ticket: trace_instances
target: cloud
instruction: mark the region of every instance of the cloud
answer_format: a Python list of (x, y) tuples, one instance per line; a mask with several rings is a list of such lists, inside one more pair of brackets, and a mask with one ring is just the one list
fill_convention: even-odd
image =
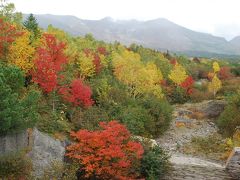
[(100, 19), (109, 16), (115, 19), (131, 19), (146, 20), (158, 18), (166, 18), (178, 24), (194, 30), (225, 36), (223, 37), (230, 38), (239, 32), (232, 33), (230, 28), (235, 28), (234, 26), (229, 26), (229, 24), (233, 24), (240, 25), (240, 13), (239, 9), (240, 5), (240, 0), (66, 0), (9, 0), (15, 3), (17, 10), (27, 13), (43, 14), (70, 15), (74, 15), (80, 18), (87, 19)]
[(237, 24), (234, 23), (230, 24), (220, 24), (215, 26), (214, 33), (215, 35), (224, 37), (228, 40), (230, 40), (237, 36), (240, 36), (240, 24)]

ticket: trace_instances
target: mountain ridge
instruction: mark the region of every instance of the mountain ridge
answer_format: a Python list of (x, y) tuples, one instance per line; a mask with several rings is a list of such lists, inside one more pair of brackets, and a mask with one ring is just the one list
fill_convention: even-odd
[[(158, 50), (169, 50), (175, 52), (204, 52), (216, 54), (236, 55), (240, 55), (240, 35), (238, 40), (233, 39), (229, 41), (222, 37), (215, 36), (211, 34), (194, 31), (163, 18), (159, 18), (145, 21), (133, 20), (115, 20), (110, 17), (106, 17), (99, 20), (91, 20), (81, 19), (75, 16), (69, 15), (62, 15), (43, 14), (39, 15), (34, 15), (39, 23), (40, 27), (45, 28), (50, 24), (58, 28), (60, 28), (75, 36), (83, 36), (89, 33), (91, 33), (96, 39), (111, 42), (118, 41), (126, 45), (129, 45), (133, 43)], [(28, 15), (24, 15), (25, 18)]]

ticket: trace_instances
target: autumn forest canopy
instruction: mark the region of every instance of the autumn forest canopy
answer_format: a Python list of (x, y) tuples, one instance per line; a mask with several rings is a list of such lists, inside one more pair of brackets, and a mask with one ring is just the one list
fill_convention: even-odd
[[(60, 140), (71, 139), (72, 143), (67, 148), (66, 157), (70, 159), (71, 168), (66, 166), (65, 171), (70, 174), (73, 169), (78, 172), (78, 176), (83, 178), (110, 179), (114, 177), (118, 179), (158, 178), (163, 175), (167, 166), (168, 157), (160, 147), (150, 147), (132, 137), (138, 136), (154, 139), (164, 134), (171, 124), (173, 107), (175, 104), (192, 103), (200, 102), (204, 100), (224, 99), (230, 102), (216, 123), (224, 136), (231, 138), (235, 132), (235, 128), (240, 126), (239, 114), (240, 93), (239, 89), (240, 77), (240, 63), (221, 59), (211, 59), (196, 57), (177, 56), (168, 52), (162, 52), (135, 44), (125, 46), (117, 42), (109, 43), (97, 40), (90, 34), (83, 36), (73, 37), (62, 30), (49, 25), (47, 29), (41, 29), (38, 25), (37, 19), (31, 13), (25, 21), (21, 17), (21, 13), (15, 12), (13, 4), (6, 4), (0, 8), (0, 135), (19, 132), (26, 129), (35, 127), (55, 138)], [(0, 167), (0, 178), (6, 176)], [(155, 157), (162, 156), (161, 160)], [(155, 165), (160, 168), (152, 167)]]

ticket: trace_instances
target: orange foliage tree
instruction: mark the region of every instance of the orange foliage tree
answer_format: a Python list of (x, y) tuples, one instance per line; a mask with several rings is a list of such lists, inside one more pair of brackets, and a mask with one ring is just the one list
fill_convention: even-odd
[(57, 80), (59, 76), (59, 72), (62, 70), (62, 66), (67, 63), (67, 58), (65, 54), (64, 55), (65, 45), (63, 42), (59, 42), (55, 37), (54, 35), (48, 34), (44, 34), (43, 37), (43, 45), (37, 49), (37, 56), (34, 62), (34, 66), (35, 66), (34, 70), (32, 73), (33, 81), (38, 84), (39, 84), (42, 89), (47, 93), (49, 93), (55, 90), (58, 84)]
[(226, 66), (222, 67), (221, 66), (219, 73), (219, 78), (223, 80), (225, 80), (229, 79), (233, 77), (233, 74), (231, 72), (231, 68)]
[(188, 76), (185, 80), (185, 81), (180, 84), (181, 87), (185, 89), (188, 94), (191, 94), (193, 90), (193, 86), (194, 82), (193, 78), (190, 76)]
[(21, 32), (17, 30), (15, 26), (7, 22), (5, 22), (1, 17), (0, 19), (0, 58), (5, 57), (7, 53), (8, 48), (11, 43), (14, 42), (15, 38), (21, 36), (22, 34)]
[(140, 143), (135, 142), (130, 139), (130, 132), (124, 127), (126, 126), (120, 124), (116, 121), (110, 121), (109, 123), (101, 122), (99, 124), (101, 129), (96, 131), (80, 130), (77, 132), (71, 132), (71, 136), (76, 140), (76, 143), (71, 145), (67, 147), (68, 153), (65, 155), (77, 161), (81, 167), (80, 171), (84, 174), (84, 178), (111, 179), (117, 179), (121, 180), (128, 179), (135, 179), (138, 175), (134, 169), (138, 165), (140, 164), (140, 160), (144, 151)]
[(85, 107), (89, 107), (90, 106), (94, 103), (92, 99), (91, 98), (92, 92), (90, 87), (84, 84), (82, 80), (80, 79), (76, 79), (74, 80), (73, 80), (69, 87), (61, 87), (58, 92), (63, 98), (65, 100), (68, 102), (72, 103), (74, 106), (78, 106), (81, 105)]

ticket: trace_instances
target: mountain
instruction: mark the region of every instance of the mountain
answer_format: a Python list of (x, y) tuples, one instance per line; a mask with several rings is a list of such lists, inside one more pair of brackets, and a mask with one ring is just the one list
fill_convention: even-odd
[(127, 45), (134, 43), (159, 50), (168, 50), (176, 52), (183, 52), (187, 54), (193, 54), (197, 55), (206, 54), (217, 54), (236, 55), (240, 55), (240, 38), (238, 38), (229, 42), (222, 37), (218, 37), (205, 33), (196, 32), (176, 24), (166, 19), (162, 18), (147, 21), (127, 20), (114, 20), (108, 17), (98, 20), (86, 20), (80, 19), (74, 16), (65, 16), (45, 14), (47, 15), (35, 15), (41, 28), (46, 28), (50, 24), (58, 28), (60, 28), (68, 32), (73, 35), (84, 35), (91, 32), (96, 39), (111, 42), (118, 41)]

